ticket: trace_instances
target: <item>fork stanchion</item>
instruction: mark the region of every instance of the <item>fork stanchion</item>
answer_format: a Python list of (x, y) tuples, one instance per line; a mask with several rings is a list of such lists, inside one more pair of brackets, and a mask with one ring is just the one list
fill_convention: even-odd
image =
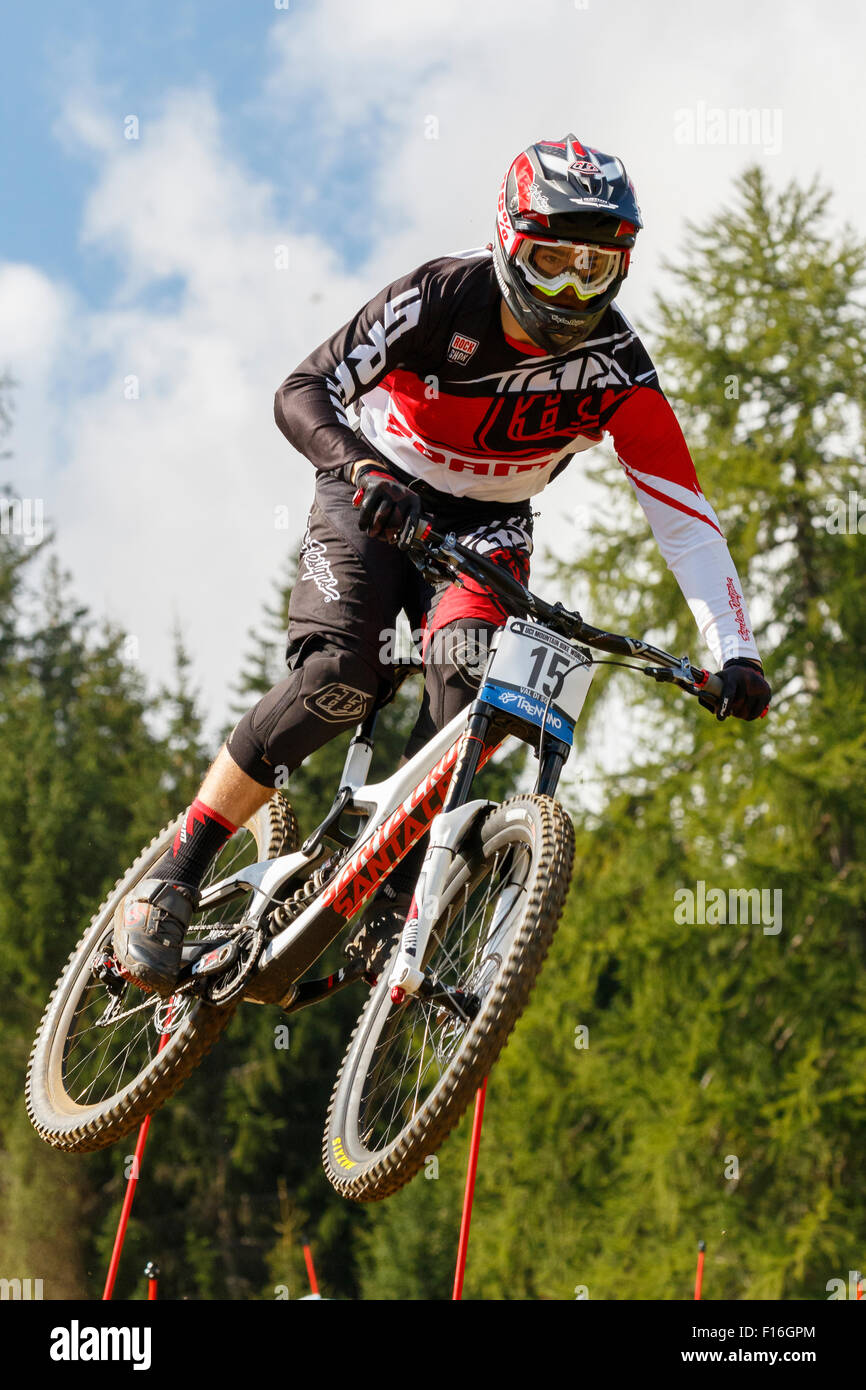
[[(138, 1179), (140, 1167), (152, 1116), (147, 1115), (141, 1124), (136, 1145), (132, 1171), (128, 1179), (103, 1294), (102, 1301), (111, 1301), (118, 1267)], [(165, 1032), (161, 1035), (158, 1051), (161, 1052), (169, 1040), (170, 1032)], [(170, 1009), (166, 1019), (166, 1026), (170, 1023), (171, 1012)]]
[(474, 1190), (481, 1136), (487, 1083), (486, 1079), (476, 1094), (475, 1111), (470, 1142), (470, 1149), (465, 1190), (452, 1301), (461, 1301), (470, 1229)]
[(704, 1240), (700, 1240), (698, 1244), (698, 1250), (694, 1297), (694, 1301), (701, 1301), (701, 1296), (703, 1271), (706, 1245)]

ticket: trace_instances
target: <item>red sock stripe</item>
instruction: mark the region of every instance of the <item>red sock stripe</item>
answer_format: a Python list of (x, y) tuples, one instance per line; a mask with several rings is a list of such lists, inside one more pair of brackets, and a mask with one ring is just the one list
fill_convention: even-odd
[(237, 831), (238, 826), (234, 824), (208, 806), (197, 797), (190, 808), (191, 812), (197, 811), (204, 813), (205, 816), (215, 821), (233, 835)]

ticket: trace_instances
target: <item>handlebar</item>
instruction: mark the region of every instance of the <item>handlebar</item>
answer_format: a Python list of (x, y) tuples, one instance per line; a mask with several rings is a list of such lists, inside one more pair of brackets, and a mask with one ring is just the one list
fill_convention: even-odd
[(408, 518), (395, 544), (409, 555), (422, 571), (429, 569), (435, 574), (444, 573), (457, 580), (468, 577), (482, 584), (504, 603), (515, 616), (535, 618), (568, 639), (602, 651), (647, 663), (644, 673), (660, 682), (673, 683), (690, 694), (703, 699), (712, 710), (717, 709), (723, 692), (722, 679), (703, 668), (692, 666), (687, 656), (679, 658), (642, 640), (608, 632), (586, 623), (579, 613), (566, 609), (560, 602), (552, 605), (533, 593), (505, 570), (458, 542), (454, 533), (441, 535), (434, 530), (428, 517)]

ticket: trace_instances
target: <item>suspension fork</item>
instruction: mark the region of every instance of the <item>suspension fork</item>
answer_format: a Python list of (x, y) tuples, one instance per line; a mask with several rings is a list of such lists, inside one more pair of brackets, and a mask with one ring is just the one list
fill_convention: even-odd
[[(493, 706), (482, 700), (475, 700), (470, 708), (467, 728), (463, 736), (464, 741), (440, 815), (464, 804), (467, 800), (493, 720), (500, 712)], [(571, 752), (571, 745), (545, 731), (540, 736), (539, 772), (534, 790), (538, 794), (555, 795), (561, 774)]]
[(402, 935), (401, 944), (389, 980), (394, 1001), (403, 1002), (407, 993), (415, 994), (422, 991), (428, 983), (422, 966), (432, 928), (439, 915), (439, 901), (459, 845), (473, 821), (492, 803), (485, 800), (469, 800), (472, 784), (487, 744), (487, 737), (498, 711), (485, 701), (475, 700), (470, 707), (455, 767), (441, 809), (431, 823), (428, 846)]
[(468, 719), (454, 771), (439, 814), (442, 815), (466, 803), (469, 795), (495, 712), (494, 707), (483, 701), (475, 700), (470, 708)]
[(546, 733), (543, 740), (535, 789), (536, 794), (555, 795), (562, 771), (571, 751), (570, 745)]

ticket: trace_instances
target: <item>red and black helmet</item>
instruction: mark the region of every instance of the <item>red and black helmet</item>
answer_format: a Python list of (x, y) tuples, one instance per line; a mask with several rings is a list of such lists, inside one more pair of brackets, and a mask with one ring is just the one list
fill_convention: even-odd
[(578, 346), (597, 324), (608, 304), (614, 299), (628, 271), (630, 252), (643, 224), (635, 193), (621, 160), (584, 146), (571, 133), (561, 140), (539, 141), (517, 156), (504, 178), (499, 197), (493, 260), (501, 291), (515, 319), (537, 345), (557, 354)]

